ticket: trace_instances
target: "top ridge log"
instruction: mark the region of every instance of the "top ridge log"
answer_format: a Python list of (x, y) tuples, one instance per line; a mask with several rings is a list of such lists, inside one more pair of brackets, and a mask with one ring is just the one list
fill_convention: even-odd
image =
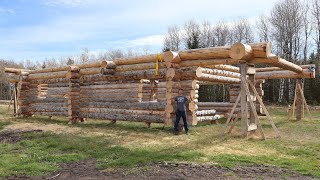
[(231, 58), (241, 60), (248, 60), (254, 58), (266, 58), (270, 56), (271, 54), (271, 43), (260, 43), (244, 44), (239, 42), (234, 44), (233, 44), (231, 48), (230, 55)]

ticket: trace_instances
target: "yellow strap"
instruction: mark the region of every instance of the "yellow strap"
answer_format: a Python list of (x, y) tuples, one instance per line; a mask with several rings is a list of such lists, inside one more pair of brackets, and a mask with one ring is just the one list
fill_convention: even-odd
[(155, 71), (156, 69), (155, 74), (157, 77), (159, 73), (159, 61), (161, 61), (161, 55), (162, 54), (158, 53), (156, 61), (156, 68)]

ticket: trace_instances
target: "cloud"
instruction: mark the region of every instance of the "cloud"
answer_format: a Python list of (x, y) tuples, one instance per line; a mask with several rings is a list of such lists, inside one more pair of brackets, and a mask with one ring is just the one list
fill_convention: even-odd
[(4, 8), (0, 7), (0, 13), (8, 14), (12, 14), (16, 12), (12, 9), (6, 8)]
[(90, 1), (86, 0), (44, 0), (43, 4), (47, 6), (55, 7), (58, 6), (68, 7), (72, 8), (82, 6), (88, 3)]

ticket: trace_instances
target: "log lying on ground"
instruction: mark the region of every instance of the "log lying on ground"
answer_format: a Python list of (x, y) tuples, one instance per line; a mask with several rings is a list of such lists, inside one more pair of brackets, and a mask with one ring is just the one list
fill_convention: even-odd
[(219, 115), (216, 115), (212, 116), (203, 116), (197, 117), (197, 120), (200, 122), (206, 121), (210, 121), (217, 120), (223, 118)]
[(34, 74), (30, 74), (29, 77), (30, 80), (40, 80), (49, 79), (64, 78), (66, 77), (67, 71), (61, 71), (59, 72), (46, 73)]
[(165, 109), (166, 103), (164, 102), (136, 102), (126, 103), (120, 102), (116, 103), (106, 102), (82, 102), (81, 106), (83, 107), (87, 107), (104, 108), (123, 109), (143, 110), (149, 110), (162, 111)]
[(196, 73), (197, 77), (201, 77), (202, 74), (208, 74), (221, 76), (228, 77), (236, 78), (240, 78), (240, 73), (237, 73), (224, 70), (212, 69), (199, 67), (196, 69)]
[[(273, 71), (277, 71), (284, 70), (284, 69), (277, 67), (266, 67), (264, 68), (256, 68), (256, 72), (264, 72)], [(310, 64), (308, 65), (298, 65), (303, 69), (307, 69), (311, 70), (315, 69), (315, 64)]]
[(113, 114), (95, 113), (81, 113), (83, 117), (98, 119), (114, 120), (127, 121), (143, 122), (160, 123), (164, 123), (164, 117), (162, 117), (158, 115), (136, 115), (118, 114)]
[(315, 71), (311, 71), (311, 73), (308, 69), (304, 69), (302, 72), (302, 73), (297, 74), (297, 73), (287, 70), (277, 71), (261, 72), (257, 73), (256, 74), (255, 78), (258, 79), (275, 79), (292, 78), (315, 78)]
[(202, 110), (198, 111), (200, 110), (196, 111), (196, 115), (199, 116), (214, 115), (216, 114), (216, 110), (213, 109), (209, 110)]
[(119, 109), (101, 108), (80, 108), (81, 112), (84, 113), (98, 113), (115, 114), (129, 114), (146, 115), (164, 115), (165, 113), (164, 111), (160, 111), (146, 110), (139, 110), (123, 109)]
[(151, 54), (153, 55), (148, 55), (135, 57), (127, 58), (117, 58), (113, 60), (117, 66), (122, 65), (136, 64), (145, 63), (149, 63), (156, 62), (157, 58), (158, 58), (158, 54)]

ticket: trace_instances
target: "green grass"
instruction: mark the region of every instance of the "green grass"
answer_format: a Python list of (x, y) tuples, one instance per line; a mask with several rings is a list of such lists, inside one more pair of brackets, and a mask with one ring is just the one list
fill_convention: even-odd
[[(0, 144), (0, 177), (20, 174), (35, 175), (40, 175), (57, 170), (59, 163), (76, 161), (93, 158), (97, 160), (97, 166), (101, 169), (133, 166), (138, 164), (159, 161), (169, 161), (178, 162), (182, 161), (204, 163), (213, 163), (220, 166), (233, 167), (239, 165), (248, 165), (261, 164), (287, 168), (308, 176), (320, 177), (320, 119), (306, 120), (299, 122), (287, 121), (287, 114), (284, 109), (269, 109), (281, 134), (281, 139), (269, 138), (265, 141), (257, 140), (245, 140), (233, 135), (226, 136), (221, 134), (225, 128), (224, 124), (216, 125), (202, 125), (191, 128), (190, 135), (172, 136), (171, 127), (166, 127), (162, 130), (162, 125), (152, 125), (150, 129), (143, 127), (142, 123), (117, 122), (117, 124), (111, 124), (107, 121), (90, 120), (86, 123), (70, 125), (64, 118), (49, 119), (44, 117), (30, 118), (18, 118), (14, 120), (0, 120), (0, 129), (10, 126), (10, 128), (21, 128), (25, 124), (26, 128), (43, 129), (42, 133), (29, 133), (25, 135), (25, 139), (15, 144)], [(273, 133), (272, 128), (266, 119), (261, 120), (265, 134), (270, 137)], [(312, 111), (313, 116), (320, 117), (320, 112)], [(239, 122), (235, 126), (239, 128)]]

